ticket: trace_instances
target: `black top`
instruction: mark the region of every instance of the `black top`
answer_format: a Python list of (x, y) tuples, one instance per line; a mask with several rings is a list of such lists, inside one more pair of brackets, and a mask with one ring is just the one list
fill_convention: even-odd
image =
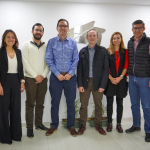
[[(109, 72), (109, 65), (108, 54), (107, 50), (103, 47), (96, 44), (95, 47), (95, 52), (93, 60), (93, 88), (96, 92), (99, 88), (101, 88), (105, 89), (107, 84)], [(77, 69), (77, 79), (78, 87), (84, 87), (86, 90), (88, 86), (89, 70), (89, 55), (88, 46), (87, 46), (80, 50), (79, 57), (79, 61)]]
[[(3, 87), (3, 84), (5, 80), (6, 74), (7, 76), (8, 68), (8, 59), (7, 55), (6, 48), (0, 48), (0, 82)], [(22, 59), (21, 50), (17, 49), (15, 49), (15, 51), (17, 59), (18, 67), (17, 66), (19, 80), (20, 82), (22, 78), (23, 80), (24, 78), (23, 68)]]

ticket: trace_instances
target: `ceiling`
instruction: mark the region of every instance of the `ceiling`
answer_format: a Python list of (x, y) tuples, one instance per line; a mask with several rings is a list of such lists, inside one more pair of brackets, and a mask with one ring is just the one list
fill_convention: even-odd
[[(5, 0), (6, 1), (31, 1), (29, 2), (33, 1), (34, 3), (34, 1), (45, 2), (43, 1), (48, 2), (65, 2), (80, 3), (107, 3), (111, 4), (109, 3), (114, 4), (125, 4), (140, 5), (150, 5), (150, 0)], [(0, 1), (4, 1), (4, 0), (0, 0)]]

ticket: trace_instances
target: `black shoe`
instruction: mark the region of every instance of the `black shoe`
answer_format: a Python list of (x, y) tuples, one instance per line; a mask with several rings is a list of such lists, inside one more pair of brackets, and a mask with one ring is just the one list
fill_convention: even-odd
[(46, 131), (50, 129), (46, 127), (42, 124), (40, 125), (35, 127), (35, 129), (39, 130), (43, 130)]
[(8, 142), (0, 142), (0, 143), (4, 144), (8, 144), (11, 145), (12, 143), (12, 141)]
[(150, 133), (146, 133), (145, 140), (146, 142), (150, 142)]
[(32, 138), (34, 137), (33, 130), (34, 129), (27, 129), (27, 137)]
[(131, 133), (132, 132), (142, 130), (140, 129), (142, 128), (133, 126), (130, 128), (125, 130), (126, 133)]

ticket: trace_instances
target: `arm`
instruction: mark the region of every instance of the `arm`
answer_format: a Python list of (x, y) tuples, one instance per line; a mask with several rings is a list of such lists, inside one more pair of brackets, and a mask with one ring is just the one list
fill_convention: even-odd
[(49, 69), (47, 65), (45, 65), (45, 68), (42, 74), (41, 75), (45, 78), (46, 78), (49, 71)]

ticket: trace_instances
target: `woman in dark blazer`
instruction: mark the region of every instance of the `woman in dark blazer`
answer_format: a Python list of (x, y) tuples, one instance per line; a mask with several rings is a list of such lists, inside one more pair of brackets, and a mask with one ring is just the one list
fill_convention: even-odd
[(19, 141), (21, 141), (22, 134), (21, 121), (21, 92), (23, 92), (25, 88), (24, 83), (24, 78), (22, 60), (21, 51), (17, 48), (19, 44), (15, 32), (11, 30), (6, 30), (3, 35), (2, 38), (2, 42), (0, 52), (0, 142), (3, 143), (12, 144), (12, 140)]
[(110, 41), (110, 45), (108, 50), (109, 54), (109, 78), (106, 89), (105, 88), (104, 94), (106, 95), (107, 99), (107, 113), (108, 121), (107, 132), (111, 132), (112, 130), (112, 122), (113, 104), (113, 97), (116, 96), (117, 110), (117, 123), (116, 128), (119, 133), (122, 133), (123, 131), (121, 124), (121, 122), (123, 111), (123, 98), (126, 97), (127, 93), (128, 85), (126, 79), (126, 74), (128, 67), (128, 50), (125, 48), (122, 35), (120, 32), (116, 32), (112, 34)]

